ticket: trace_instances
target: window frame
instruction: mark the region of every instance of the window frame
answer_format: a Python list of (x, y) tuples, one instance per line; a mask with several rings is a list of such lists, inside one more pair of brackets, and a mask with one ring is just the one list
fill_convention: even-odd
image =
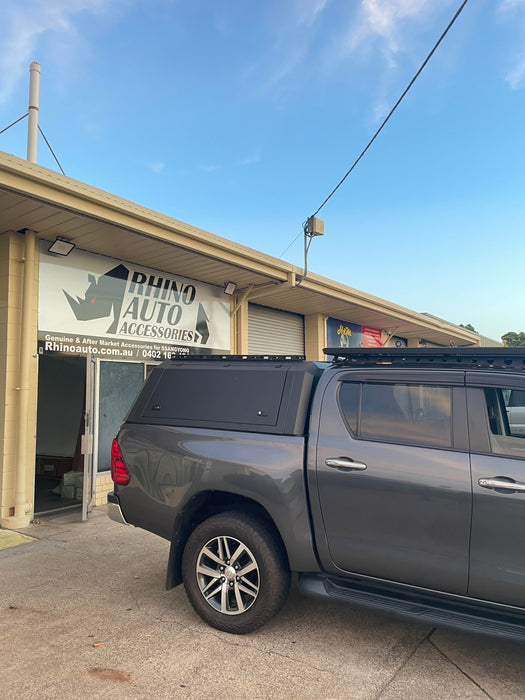
[[(468, 372), (466, 378), (468, 419), (471, 448), (472, 453), (498, 458), (524, 460), (524, 455), (512, 454), (501, 452), (494, 452), (491, 443), (491, 431), (488, 411), (485, 398), (485, 389), (500, 389), (502, 399), (504, 391), (509, 390), (525, 391), (525, 377), (514, 374), (510, 376), (497, 372), (489, 374), (483, 373)], [(514, 439), (520, 440), (523, 438), (513, 435)]]
[[(453, 382), (443, 373), (415, 377), (411, 372), (411, 381), (407, 380), (406, 372), (393, 374), (382, 369), (379, 376), (368, 377), (357, 372), (339, 377), (336, 395), (337, 406), (346, 428), (353, 439), (390, 444), (395, 444), (435, 449), (468, 451), (468, 444), (457, 444), (456, 437), (458, 433), (456, 422), (457, 413), (466, 427), (466, 408), (463, 389), (456, 386), (460, 383), (456, 375)], [(450, 402), (450, 411), (449, 420), (450, 440), (448, 444), (441, 444), (408, 438), (383, 436), (379, 435), (365, 436), (361, 434), (363, 390), (364, 385), (377, 385), (434, 388), (447, 389)], [(359, 385), (355, 421), (355, 430), (350, 422), (341, 402), (341, 391), (343, 386), (351, 383)], [(463, 412), (459, 408), (462, 403), (464, 407)]]

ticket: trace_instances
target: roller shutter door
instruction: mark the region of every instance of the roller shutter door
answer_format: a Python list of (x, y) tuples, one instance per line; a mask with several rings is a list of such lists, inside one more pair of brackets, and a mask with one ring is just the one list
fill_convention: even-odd
[(250, 304), (248, 308), (248, 348), (249, 354), (283, 354), (304, 355), (304, 320), (302, 315), (295, 314)]

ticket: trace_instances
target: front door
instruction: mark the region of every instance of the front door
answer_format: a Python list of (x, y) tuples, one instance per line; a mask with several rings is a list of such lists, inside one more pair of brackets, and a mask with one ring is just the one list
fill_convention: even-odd
[[(333, 571), (351, 572), (461, 594), (466, 593), (468, 576), (468, 551), (471, 509), (471, 488), (468, 450), (455, 450), (454, 446), (466, 436), (465, 396), (460, 373), (456, 386), (446, 385), (434, 371), (426, 383), (424, 376), (416, 383), (399, 380), (399, 374), (385, 369), (381, 374), (381, 382), (373, 381), (364, 373), (341, 372), (332, 379), (325, 392), (321, 413), (317, 451), (317, 482), (326, 546), (320, 546), (325, 567)], [(451, 405), (464, 408), (453, 421)]]
[(50, 353), (39, 355), (38, 398), (36, 446), (35, 514), (39, 515), (66, 508), (82, 508), (82, 518), (87, 518), (93, 487), (91, 454), (92, 416), (92, 393), (93, 363), (86, 357)]
[(477, 375), (471, 377), (479, 386), (468, 388), (469, 419), (472, 447), (473, 512), (469, 596), (523, 607), (525, 603), (525, 496), (525, 436), (519, 425), (510, 421), (508, 408), (513, 402), (514, 390), (525, 396), (525, 380), (514, 380), (520, 384), (513, 388), (502, 378), (499, 385), (495, 376), (485, 377), (485, 386), (481, 387), (482, 379)]

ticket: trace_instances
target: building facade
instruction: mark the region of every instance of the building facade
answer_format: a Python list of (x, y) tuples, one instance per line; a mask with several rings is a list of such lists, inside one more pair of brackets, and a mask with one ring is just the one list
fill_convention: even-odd
[(478, 345), (480, 336), (443, 320), (405, 308), (312, 273), (298, 283), (302, 270), (290, 264), (137, 205), (5, 153), (0, 153), (0, 508), (0, 527), (24, 528), (35, 515), (57, 508), (81, 506), (84, 519), (93, 506), (102, 505), (111, 486), (109, 471), (111, 441), (150, 368), (176, 354), (272, 354), (303, 355), (312, 360), (325, 360), (324, 347), (455, 345)]

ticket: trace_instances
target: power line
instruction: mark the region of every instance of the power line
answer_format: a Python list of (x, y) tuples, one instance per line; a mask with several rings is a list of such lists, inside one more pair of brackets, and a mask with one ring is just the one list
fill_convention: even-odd
[(315, 217), (344, 182), (360, 161), (378, 136), (421, 73), (424, 69), (444, 38), (455, 22), (469, 0), (464, 0), (432, 49), (404, 91), (367, 145), (343, 177), (314, 213)]
[(0, 131), (0, 134), (4, 133), (6, 131), (10, 128), (18, 123), (28, 116), (28, 113), (25, 114), (14, 122)]
[(47, 139), (40, 126), (39, 124), (38, 127), (39, 131), (44, 139), (44, 140), (55, 160), (63, 175), (65, 175), (65, 173), (53, 150)]
[[(55, 160), (62, 174), (65, 175), (65, 173), (60, 163), (44, 133), (38, 124), (38, 129)], [(0, 131), (0, 135), (16, 124), (21, 121), (28, 116), (28, 112), (11, 124)]]
[[(312, 216), (316, 216), (344, 182), (354, 169), (374, 142), (397, 108), (411, 88), (439, 46), (442, 41), (457, 19), (469, 0), (464, 0), (455, 14), (412, 79), (374, 135), (346, 173), (336, 186), (325, 199)], [(304, 234), (302, 230), (292, 241), (282, 253), (279, 257), (281, 258), (296, 241)]]
[(300, 236), (304, 235), (303, 232), (303, 230), (301, 230), (301, 231), (291, 242), (287, 247), (281, 254), (279, 257), (280, 259), (296, 241)]

